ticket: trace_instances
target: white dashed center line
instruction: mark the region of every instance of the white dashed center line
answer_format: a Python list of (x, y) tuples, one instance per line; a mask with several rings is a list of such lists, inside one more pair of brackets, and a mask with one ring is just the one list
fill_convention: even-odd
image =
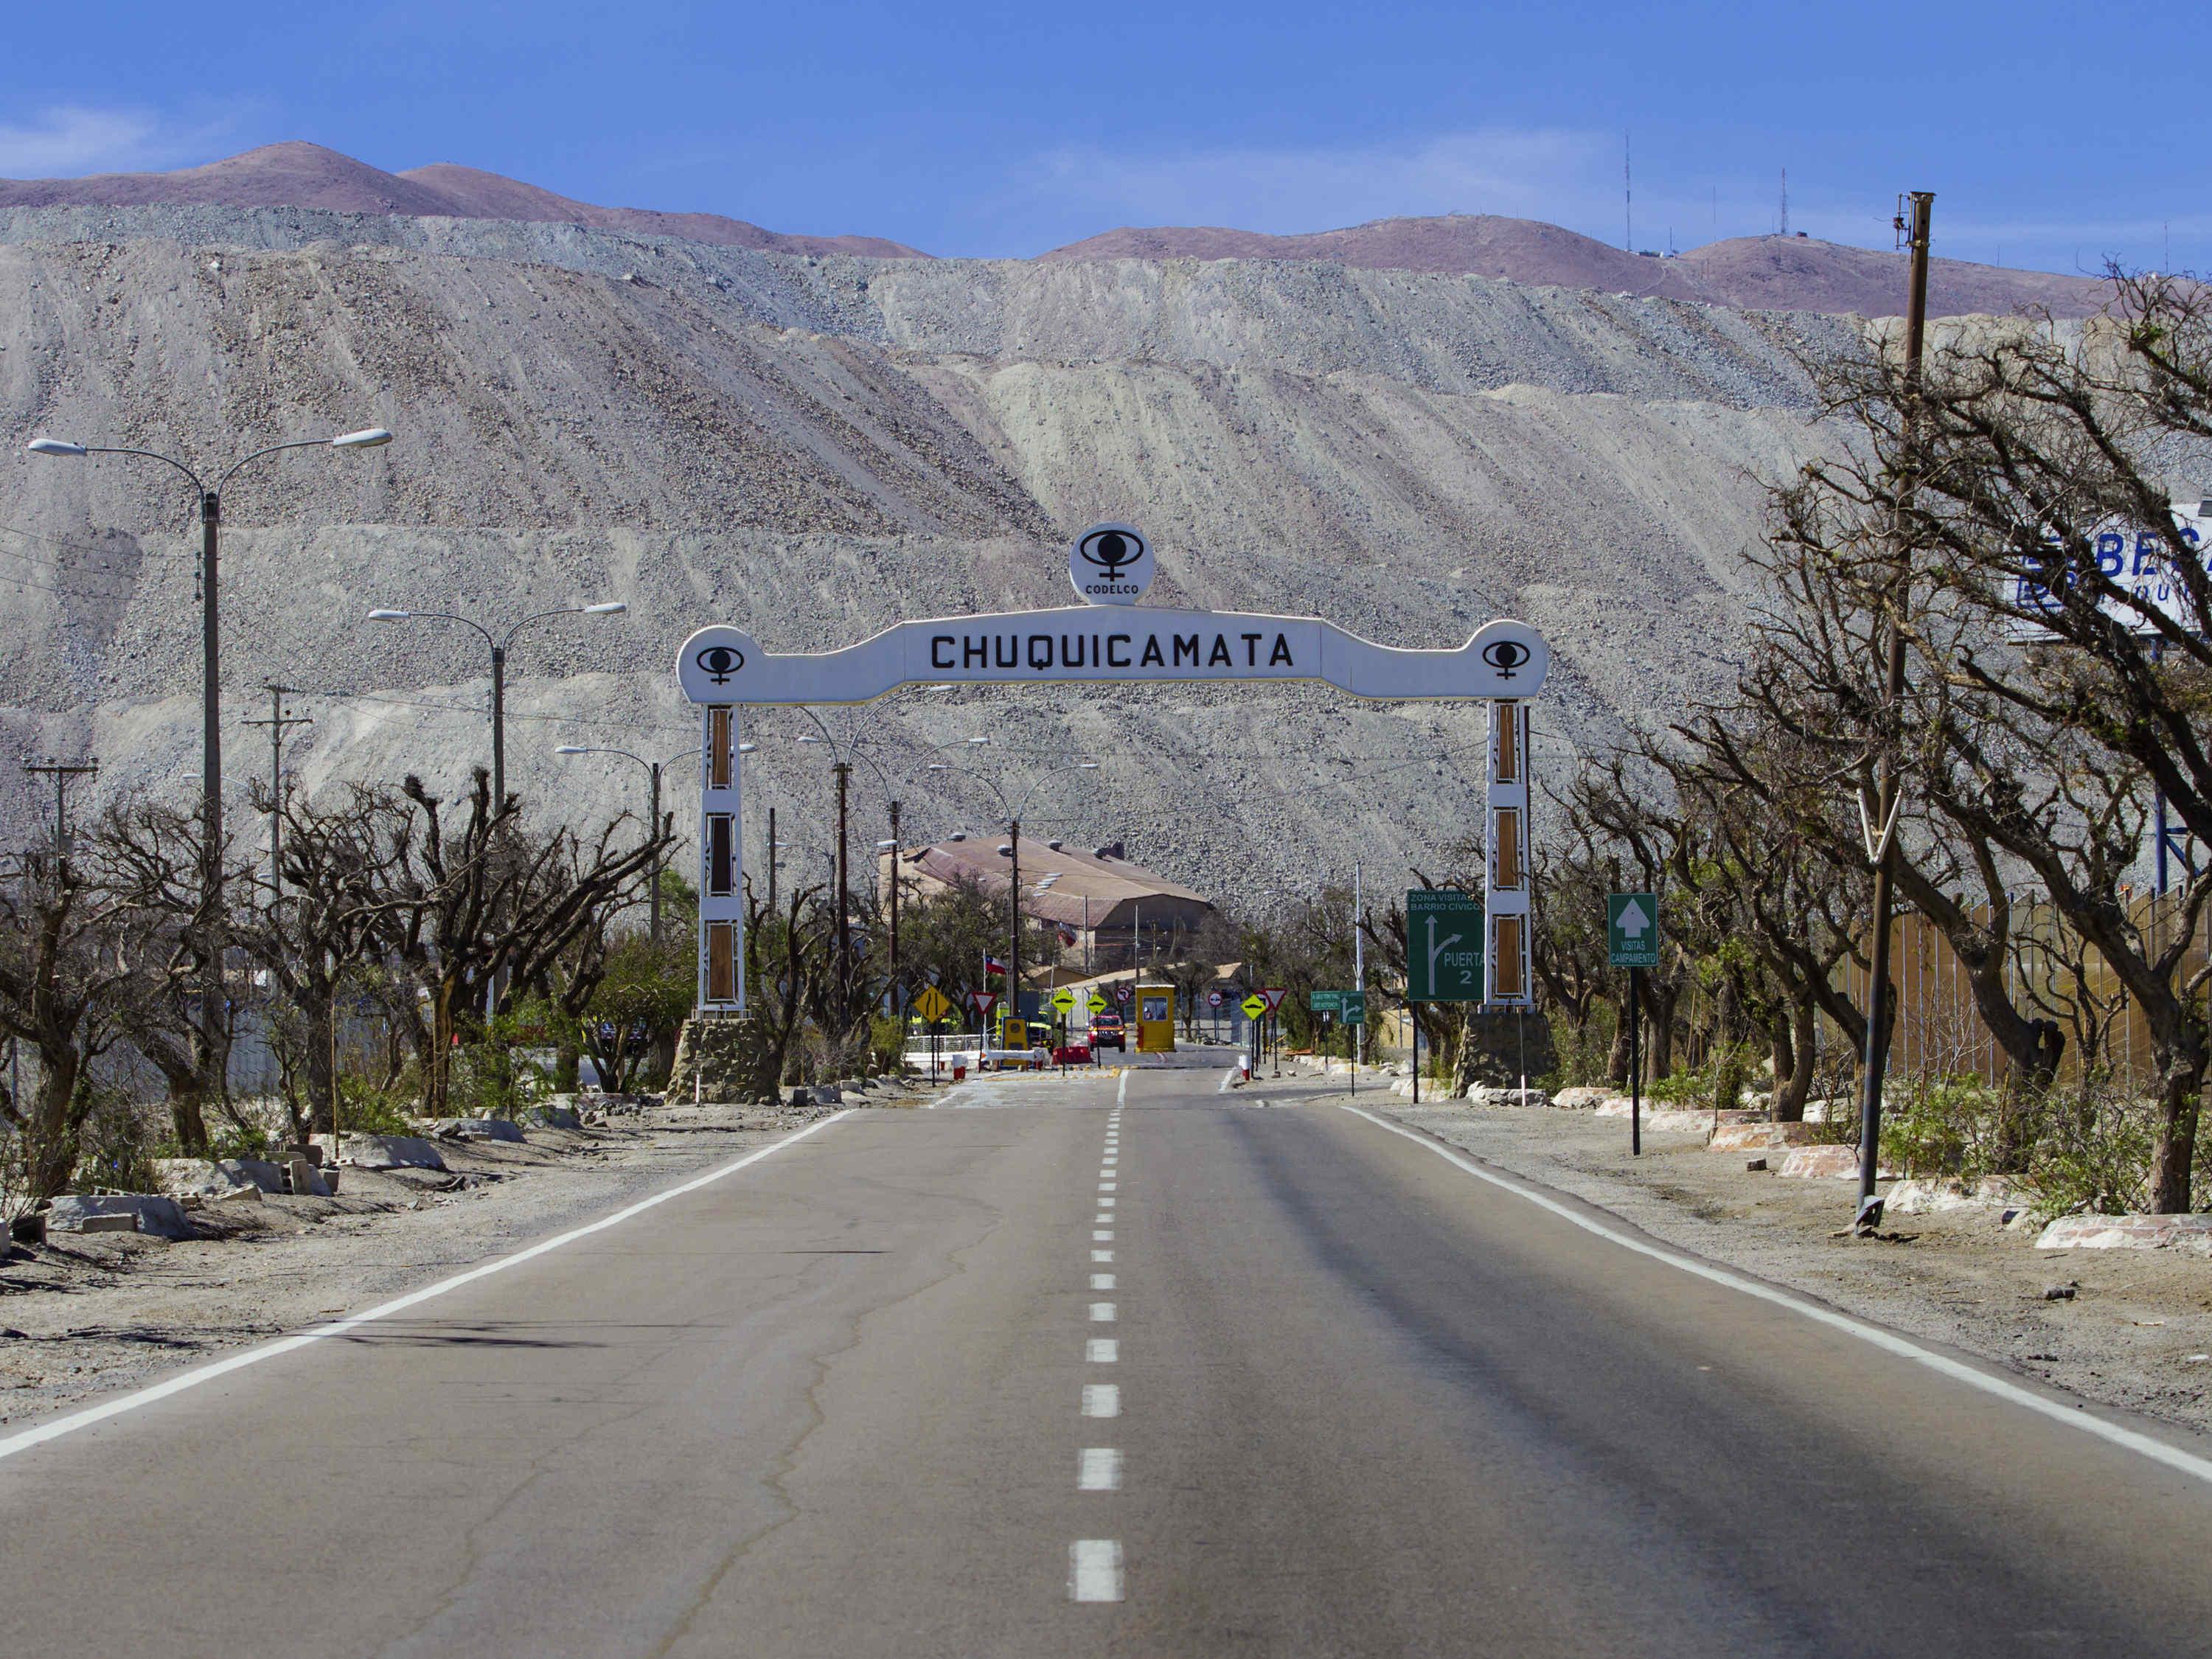
[(1087, 1540), (1076, 1541), (1070, 1547), (1069, 1594), (1072, 1600), (1080, 1602), (1115, 1602), (1122, 1600), (1122, 1566), (1121, 1545), (1115, 1540)]
[[(1110, 1230), (1095, 1230), (1092, 1235), (1093, 1242), (1105, 1243), (1114, 1242), (1114, 1232)], [(1101, 1218), (1101, 1219), (1110, 1219), (1110, 1218)]]
[(1121, 1480), (1121, 1454), (1116, 1448), (1087, 1448), (1079, 1452), (1078, 1488), (1081, 1492), (1115, 1492), (1120, 1490)]
[(1110, 1197), (1099, 1199), (1097, 1202), (1099, 1206), (1103, 1209), (1110, 1209), (1115, 1207), (1117, 1200)]
[(1095, 1273), (1091, 1275), (1091, 1289), (1098, 1291), (1109, 1291), (1115, 1289), (1115, 1276), (1109, 1273)]
[(1114, 1252), (1110, 1249), (1094, 1249), (1091, 1252), (1091, 1261), (1095, 1263), (1111, 1263), (1114, 1260)]
[(1118, 1340), (1115, 1339), (1094, 1339), (1088, 1340), (1086, 1346), (1086, 1361), (1096, 1364), (1113, 1364), (1118, 1362)]
[(1087, 1418), (1110, 1419), (1120, 1416), (1121, 1405), (1118, 1384), (1085, 1384), (1082, 1390), (1082, 1414)]
[(1111, 1302), (1095, 1302), (1090, 1305), (1090, 1318), (1092, 1322), (1115, 1322), (1116, 1319), (1116, 1304)]

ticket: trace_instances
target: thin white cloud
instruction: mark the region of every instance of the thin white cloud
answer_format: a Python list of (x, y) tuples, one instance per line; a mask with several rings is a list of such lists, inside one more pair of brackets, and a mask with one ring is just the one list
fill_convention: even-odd
[(153, 112), (137, 107), (102, 108), (79, 104), (46, 106), (21, 119), (0, 120), (0, 176), (18, 178), (65, 177), (102, 172), (136, 171), (173, 166), (203, 156), (223, 124), (180, 125)]

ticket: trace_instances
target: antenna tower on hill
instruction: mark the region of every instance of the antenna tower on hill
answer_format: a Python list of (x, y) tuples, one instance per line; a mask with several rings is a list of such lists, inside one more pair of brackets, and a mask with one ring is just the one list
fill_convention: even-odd
[(1625, 130), (1624, 136), (1624, 250), (1631, 252), (1634, 251), (1632, 231), (1632, 176), (1631, 164), (1630, 135)]
[(1779, 234), (1785, 238), (1790, 234), (1788, 212), (1787, 173), (1785, 166), (1781, 171), (1780, 216)]

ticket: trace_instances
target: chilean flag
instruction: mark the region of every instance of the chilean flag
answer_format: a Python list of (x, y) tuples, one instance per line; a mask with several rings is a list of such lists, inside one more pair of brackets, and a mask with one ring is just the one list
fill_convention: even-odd
[(1004, 977), (1007, 973), (1006, 965), (988, 951), (984, 958), (984, 971), (986, 975), (995, 975)]

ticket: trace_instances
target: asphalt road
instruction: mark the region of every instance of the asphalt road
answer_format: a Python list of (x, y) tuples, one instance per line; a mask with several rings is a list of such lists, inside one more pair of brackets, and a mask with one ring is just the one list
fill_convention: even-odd
[(1312, 1085), (1218, 1093), (1218, 1073), (993, 1083), (937, 1111), (856, 1113), (658, 1207), (340, 1337), (312, 1342), (0, 1459), (0, 1626), (11, 1651), (213, 1655), (1275, 1656), (2156, 1655), (2212, 1652), (2212, 1484), (1817, 1320), (1595, 1234), (1339, 1105)]

